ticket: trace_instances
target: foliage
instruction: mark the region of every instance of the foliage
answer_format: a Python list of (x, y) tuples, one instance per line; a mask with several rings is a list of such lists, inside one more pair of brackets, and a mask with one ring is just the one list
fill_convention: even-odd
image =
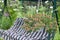
[(47, 9), (46, 7), (40, 6), (39, 10), (42, 14), (44, 12), (45, 13)]
[(27, 15), (24, 17), (28, 18), (24, 20), (24, 24), (23, 28), (27, 30), (28, 31), (36, 31), (40, 29), (42, 27), (46, 27), (46, 29), (49, 33), (50, 30), (51, 33), (51, 30), (55, 30), (57, 26), (57, 24), (55, 18), (54, 19), (51, 15), (41, 14), (33, 14), (35, 15), (29, 14), (31, 15)]
[[(29, 6), (25, 5), (25, 4), (27, 4), (27, 2), (24, 4), (25, 5), (25, 8), (22, 6), (22, 3), (19, 1), (18, 0), (8, 0), (7, 4), (8, 3), (7, 5), (9, 6), (7, 8), (5, 8), (5, 12), (4, 13), (6, 13), (7, 12), (8, 13), (8, 16), (5, 15), (5, 14), (3, 14), (3, 16), (2, 17), (0, 17), (0, 28), (2, 28), (2, 29), (7, 29), (10, 28), (10, 27), (13, 24), (14, 21), (17, 17), (26, 17), (26, 18), (29, 18), (27, 20), (25, 20), (25, 22), (27, 21), (27, 23), (26, 24), (24, 24), (25, 26), (23, 28), (25, 28), (28, 32), (29, 30), (32, 31), (33, 30), (33, 31), (39, 30), (40, 27), (46, 27), (46, 29), (50, 31), (51, 29), (55, 29), (56, 28), (56, 25), (54, 24), (54, 21), (56, 23), (56, 21), (55, 18), (53, 18), (50, 12), (53, 10), (50, 10), (50, 8), (48, 8), (49, 6), (48, 4), (50, 4), (50, 3), (47, 3), (44, 7), (42, 6), (39, 8), (39, 12), (40, 14), (36, 14), (36, 7), (32, 5)], [(60, 21), (60, 7), (57, 8), (58, 12), (59, 21)], [(0, 9), (2, 9), (4, 6), (3, 2), (0, 2)], [(59, 38), (60, 37), (58, 34), (55, 36), (56, 37), (56, 40), (58, 40), (59, 39), (60, 40)], [(36, 20), (38, 19), (38, 20), (40, 20), (40, 21), (38, 21), (37, 22), (34, 20), (36, 18)], [(33, 2), (31, 4), (37, 4), (37, 3), (33, 3)], [(17, 9), (17, 10), (14, 10), (14, 9)], [(48, 13), (48, 15), (45, 14)], [(58, 5), (60, 2), (57, 4)], [(0, 1), (2, 1), (2, 0), (0, 0)], [(8, 12), (6, 10), (8, 10)], [(44, 12), (44, 14), (42, 14)], [(50, 27), (52, 28), (50, 29)], [(59, 36), (59, 37), (56, 36)], [(45, 6), (47, 6), (45, 7)], [(19, 15), (17, 16), (17, 15)], [(37, 18), (37, 17), (39, 17)], [(47, 17), (49, 17), (47, 18)], [(1, 18), (3, 18), (1, 19)], [(29, 24), (27, 25), (27, 24)], [(50, 5), (51, 6), (51, 5)], [(49, 11), (49, 12), (48, 11)], [(0, 13), (1, 14), (1, 13)], [(50, 13), (50, 14), (49, 14)], [(38, 16), (39, 15), (39, 16)], [(46, 15), (46, 16), (45, 15)], [(35, 17), (36, 16), (36, 17)], [(42, 18), (41, 18), (42, 17)], [(51, 18), (50, 18), (51, 17)], [(11, 19), (10, 19), (11, 18)], [(39, 18), (40, 18), (40, 19)], [(59, 22), (60, 23), (60, 22)], [(35, 25), (35, 26), (34, 25)], [(58, 31), (57, 31), (58, 32)], [(55, 39), (54, 40), (55, 40)]]
[(60, 40), (60, 38), (59, 29), (57, 29), (54, 39), (55, 40)]
[(3, 38), (0, 38), (0, 40), (3, 40)]
[(10, 7), (7, 7), (4, 9), (4, 13), (1, 20), (2, 20), (1, 23), (1, 27), (0, 28), (5, 29), (11, 28), (10, 27), (14, 21), (16, 19), (17, 15), (14, 10)]
[(57, 11), (58, 14), (58, 18), (59, 24), (60, 26), (60, 6), (59, 5), (57, 9), (58, 13)]
[(5, 7), (2, 5), (4, 5), (2, 0), (0, 0), (0, 8), (1, 8)]

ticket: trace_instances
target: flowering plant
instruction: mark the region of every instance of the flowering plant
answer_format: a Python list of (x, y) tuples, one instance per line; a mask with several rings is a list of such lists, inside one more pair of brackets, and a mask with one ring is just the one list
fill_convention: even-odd
[(57, 26), (57, 24), (55, 18), (48, 14), (49, 15), (43, 14), (36, 14), (32, 15), (30, 14), (25, 16), (29, 19), (25, 19), (24, 22), (23, 28), (30, 32), (31, 31), (36, 31), (40, 29), (41, 27), (45, 27), (47, 31), (49, 31), (53, 29), (55, 30)]

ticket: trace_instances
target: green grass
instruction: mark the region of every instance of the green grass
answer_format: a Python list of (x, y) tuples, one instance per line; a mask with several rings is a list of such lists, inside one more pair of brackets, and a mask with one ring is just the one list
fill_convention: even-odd
[(57, 30), (55, 35), (54, 40), (60, 40), (60, 35), (58, 30)]
[(3, 38), (0, 38), (0, 40), (3, 40)]

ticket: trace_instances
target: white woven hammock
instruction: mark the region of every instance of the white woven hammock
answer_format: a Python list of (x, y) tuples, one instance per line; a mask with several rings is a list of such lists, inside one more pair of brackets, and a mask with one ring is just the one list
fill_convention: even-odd
[[(10, 29), (6, 30), (1, 30), (0, 28), (0, 37), (1, 37), (5, 40), (48, 40), (48, 36), (49, 34), (44, 30), (46, 29), (42, 28), (39, 30), (35, 32), (31, 31), (33, 32), (29, 33), (25, 30), (21, 28), (24, 23), (23, 18), (17, 18), (17, 19), (14, 24)], [(53, 35), (51, 33), (50, 37), (51, 39)]]

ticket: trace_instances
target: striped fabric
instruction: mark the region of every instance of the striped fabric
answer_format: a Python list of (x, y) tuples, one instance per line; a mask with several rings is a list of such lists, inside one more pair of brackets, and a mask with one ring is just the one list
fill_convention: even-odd
[[(18, 18), (15, 22), (13, 26), (9, 29), (4, 31), (5, 30), (0, 30), (0, 37), (4, 38), (4, 40), (49, 40), (48, 37), (49, 34), (45, 31), (45, 28), (41, 28), (40, 30), (34, 32), (33, 30), (31, 33), (29, 33), (25, 30), (21, 28), (24, 23), (23, 18)], [(52, 32), (49, 38), (52, 38), (53, 34), (52, 36)]]

